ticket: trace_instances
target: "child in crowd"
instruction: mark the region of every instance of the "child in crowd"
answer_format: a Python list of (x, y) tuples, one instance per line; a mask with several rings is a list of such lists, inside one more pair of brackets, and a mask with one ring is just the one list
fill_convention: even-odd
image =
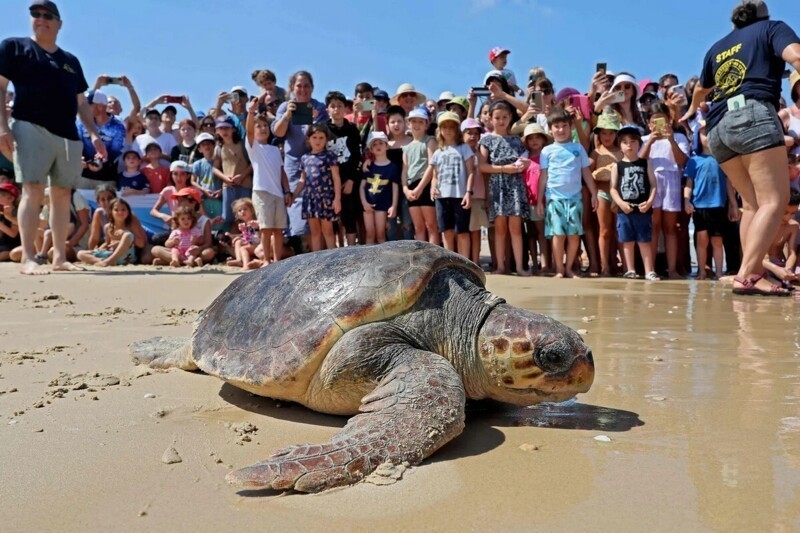
[(152, 142), (145, 147), (145, 166), (141, 168), (141, 173), (145, 175), (149, 184), (149, 192), (157, 194), (161, 192), (163, 188), (169, 184), (169, 168), (163, 165), (161, 146), (156, 142)]
[(470, 221), (469, 225), (470, 235), (470, 259), (476, 264), (480, 265), (481, 237), (481, 229), (489, 226), (486, 201), (487, 193), (487, 185), (482, 172), (479, 171), (479, 142), (483, 128), (479, 120), (473, 118), (469, 118), (461, 122), (461, 130), (464, 142), (471, 150), (473, 154), (474, 175), (473, 194), (471, 198)]
[(524, 93), (518, 85), (514, 72), (507, 68), (508, 56), (510, 54), (510, 50), (500, 47), (496, 47), (489, 51), (489, 58), (491, 65), (492, 63), (493, 70), (498, 71), (507, 82), (510, 88), (514, 92), (511, 94), (518, 94), (523, 95)]
[[(544, 272), (551, 272), (551, 255), (550, 242), (545, 235), (545, 224), (544, 217), (539, 215), (537, 211), (539, 188), (541, 173), (540, 159), (543, 148), (552, 142), (552, 137), (537, 123), (526, 125), (522, 137), (523, 143), (528, 152), (528, 156), (531, 162), (524, 175), (527, 189), (530, 213), (530, 221), (525, 221), (528, 228), (529, 247), (534, 269)], [(537, 259), (537, 246), (538, 248), (538, 262)]]
[(673, 278), (681, 277), (677, 268), (678, 246), (678, 223), (679, 215), (682, 210), (682, 170), (688, 161), (690, 150), (689, 142), (685, 135), (673, 132), (670, 109), (664, 103), (657, 103), (652, 105), (649, 120), (650, 135), (643, 138), (644, 146), (641, 153), (655, 173), (657, 184), (657, 192), (653, 207), (653, 248), (655, 253), (658, 249), (659, 237), (663, 230), (667, 260), (668, 277)]
[(122, 198), (116, 198), (110, 202), (110, 219), (104, 228), (105, 242), (97, 248), (92, 250), (81, 250), (77, 252), (78, 260), (87, 264), (102, 267), (132, 264), (136, 262), (134, 243), (135, 238), (132, 231), (133, 215), (130, 205)]
[(784, 211), (776, 236), (771, 245), (767, 256), (763, 261), (763, 267), (773, 276), (781, 282), (784, 288), (789, 288), (791, 284), (795, 284), (799, 281), (795, 270), (797, 266), (797, 238), (800, 233), (800, 224), (794, 219), (800, 205), (800, 191), (792, 189), (790, 193), (790, 199)]
[(612, 207), (613, 202), (610, 192), (610, 180), (612, 171), (622, 158), (618, 140), (618, 132), (621, 127), (619, 115), (615, 113), (603, 113), (598, 119), (594, 139), (594, 148), (590, 155), (592, 175), (598, 191), (598, 203), (597, 214), (599, 231), (598, 242), (600, 261), (600, 275), (605, 277), (613, 275), (612, 269), (616, 266), (617, 245), (615, 235), (616, 220)]
[(710, 239), (716, 279), (723, 277), (723, 237), (729, 218), (734, 221), (738, 215), (738, 207), (733, 189), (717, 161), (710, 153), (705, 127), (701, 126), (695, 137), (697, 140), (695, 154), (688, 161), (684, 172), (686, 179), (683, 191), (685, 213), (693, 216), (698, 269), (697, 280), (706, 280), (707, 254)]
[(386, 228), (387, 220), (396, 216), (399, 194), (400, 170), (394, 162), (390, 161), (387, 155), (388, 138), (383, 132), (372, 132), (367, 143), (367, 148), (372, 154), (373, 159), (366, 172), (360, 186), (360, 196), (364, 212), (364, 219), (366, 238), (366, 244), (382, 243), (386, 241)]
[(231, 207), (234, 201), (241, 198), (252, 197), (252, 168), (238, 130), (235, 126), (233, 119), (227, 117), (216, 122), (217, 146), (214, 153), (214, 174), (222, 183), (222, 215), (225, 225), (230, 225), (234, 219), (234, 214)]
[[(543, 148), (540, 162), (541, 170), (537, 209), (539, 216), (545, 216), (545, 236), (552, 239), (553, 253), (557, 278), (576, 278), (580, 273), (573, 270), (580, 244), (580, 237), (583, 233), (582, 221), (584, 208), (581, 196), (581, 179), (589, 190), (592, 211), (597, 209), (597, 190), (591, 173), (588, 155), (582, 145), (572, 141), (573, 116), (565, 110), (558, 108), (548, 116), (548, 124), (555, 143)], [(566, 245), (566, 263), (564, 263), (565, 243)]]
[(470, 147), (464, 144), (460, 129), (461, 117), (452, 111), (447, 111), (439, 115), (437, 133), (438, 148), (431, 158), (422, 182), (431, 181), (431, 198), (435, 199), (435, 207), (438, 228), (443, 232), (445, 249), (455, 251), (469, 259), (470, 255), (470, 237), (469, 228), (471, 205), (471, 196), (474, 192), (474, 178), (475, 170), (474, 153)]
[(263, 264), (259, 259), (255, 258), (255, 249), (261, 242), (259, 235), (259, 223), (256, 219), (256, 212), (252, 201), (247, 198), (243, 198), (234, 202), (232, 208), (236, 218), (238, 233), (230, 233), (227, 235), (233, 239), (233, 245), (235, 253), (235, 258), (226, 262), (228, 266), (242, 267), (244, 271), (260, 268)]
[(9, 261), (11, 251), (20, 246), (19, 228), (17, 223), (16, 204), (19, 197), (19, 190), (14, 183), (4, 182), (0, 184), (0, 262)]
[(126, 169), (119, 173), (118, 182), (118, 189), (123, 197), (128, 196), (150, 194), (150, 183), (147, 177), (140, 171), (141, 163), (141, 158), (136, 150), (130, 149), (122, 155), (125, 168)]
[(167, 162), (169, 162), (169, 156), (177, 143), (175, 136), (170, 132), (162, 132), (161, 113), (155, 109), (148, 109), (145, 115), (145, 132), (139, 135), (135, 139), (135, 146), (141, 156), (146, 156), (147, 147), (154, 142), (160, 146), (162, 152), (161, 157)]
[(88, 250), (95, 250), (101, 243), (105, 241), (105, 234), (104, 230), (106, 225), (110, 221), (111, 211), (111, 202), (117, 198), (117, 191), (111, 183), (102, 183), (95, 188), (95, 201), (97, 205), (92, 215), (89, 240), (88, 241)]
[[(401, 176), (404, 169), (404, 147), (412, 141), (413, 137), (407, 133), (406, 111), (398, 105), (392, 105), (386, 110), (388, 138), (386, 156), (397, 168)], [(407, 239), (413, 238), (413, 223), (407, 198), (401, 193), (393, 216), (388, 219), (389, 226), (387, 236), (388, 240)], [(365, 174), (370, 162), (369, 157), (364, 166)]]
[(407, 201), (412, 221), (414, 226), (415, 240), (426, 241), (435, 244), (440, 244), (440, 228), (437, 222), (437, 212), (431, 192), (431, 174), (426, 172), (433, 155), (437, 148), (437, 144), (434, 138), (427, 135), (428, 125), (428, 116), (426, 111), (420, 108), (415, 108), (409, 112), (407, 119), (412, 138), (411, 142), (403, 146), (403, 163), (401, 176), (402, 190)]
[(647, 160), (639, 155), (641, 144), (641, 134), (637, 126), (627, 126), (620, 129), (618, 135), (622, 158), (611, 170), (610, 183), (610, 194), (619, 209), (617, 220), (618, 241), (623, 245), (623, 258), (627, 271), (623, 277), (631, 279), (636, 277), (634, 243), (637, 243), (643, 260), (647, 280), (656, 282), (659, 278), (655, 272), (655, 260), (652, 242), (652, 207), (657, 195), (657, 184), (655, 174)]
[[(202, 213), (202, 193), (195, 187), (184, 187), (171, 195), (168, 201), (172, 212), (168, 222), (172, 230), (176, 229), (174, 214), (182, 207), (187, 207), (196, 213), (196, 225), (202, 232), (202, 240), (198, 245), (200, 249), (200, 256), (205, 264), (214, 261), (216, 254), (211, 228), (212, 224), (210, 219)], [(158, 265), (169, 265), (172, 259), (171, 250), (165, 244), (169, 236), (164, 239), (164, 245), (157, 245), (152, 247), (151, 254), (154, 259), (153, 264)]]
[(261, 99), (250, 101), (246, 125), (246, 139), (245, 146), (253, 168), (253, 194), (252, 201), (259, 227), (264, 263), (279, 261), (283, 255), (283, 230), (288, 227), (287, 208), (291, 203), (291, 194), (288, 178), (283, 167), (282, 155), (279, 148), (270, 144), (270, 124), (265, 113), (257, 113)]
[(172, 162), (180, 160), (189, 164), (193, 163), (197, 158), (196, 123), (190, 119), (185, 119), (179, 123), (178, 131), (180, 139), (179, 144), (172, 149), (170, 158)]
[(214, 220), (222, 215), (222, 182), (216, 175), (214, 171), (214, 156), (216, 141), (212, 134), (204, 132), (197, 136), (197, 150), (200, 156), (191, 166), (192, 177), (191, 185), (199, 189), (203, 195), (203, 207), (207, 215)]
[[(183, 265), (191, 267), (203, 265), (200, 245), (203, 239), (203, 231), (197, 226), (198, 219), (196, 211), (188, 206), (181, 206), (176, 209), (173, 215), (173, 222), (174, 228), (164, 246), (170, 250), (170, 259), (169, 266), (176, 267)], [(157, 258), (153, 264), (161, 264), (161, 260)]]
[(524, 267), (525, 259), (523, 255), (522, 228), (523, 221), (529, 218), (529, 207), (525, 182), (523, 174), (530, 164), (526, 151), (519, 137), (510, 135), (510, 128), (514, 111), (510, 104), (502, 100), (491, 103), (490, 111), (493, 127), (492, 133), (484, 136), (480, 141), (480, 171), (489, 175), (489, 219), (494, 223), (495, 233), (495, 254), (497, 265), (496, 273), (505, 275), (506, 243), (509, 234), (516, 266), (517, 274), (521, 276), (531, 275)]
[(341, 182), (337, 157), (326, 149), (330, 136), (328, 129), (323, 125), (312, 125), (307, 128), (306, 139), (310, 152), (301, 156), (301, 175), (296, 188), (291, 197), (292, 202), (302, 194), (303, 199), (302, 218), (308, 221), (311, 238), (311, 251), (318, 251), (326, 248), (331, 249), (336, 247), (333, 222), (341, 210)]
[(361, 157), (361, 139), (359, 129), (352, 123), (345, 118), (346, 106), (346, 97), (340, 92), (335, 91), (327, 93), (326, 102), (329, 117), (328, 128), (331, 136), (326, 149), (336, 156), (339, 166), (340, 178), (342, 182), (342, 209), (340, 215), (340, 231), (343, 232), (348, 246), (355, 246), (358, 229), (358, 224), (362, 212), (359, 194), (361, 175), (360, 169)]

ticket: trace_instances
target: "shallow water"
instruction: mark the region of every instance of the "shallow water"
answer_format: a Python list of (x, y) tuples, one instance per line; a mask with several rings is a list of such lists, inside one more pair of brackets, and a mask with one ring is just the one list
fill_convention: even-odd
[[(510, 302), (548, 314), (578, 329), (589, 330), (583, 337), (594, 351), (597, 375), (591, 392), (578, 397), (580, 404), (624, 411), (619, 417), (628, 420), (635, 412), (643, 425), (623, 423), (613, 430), (614, 413), (561, 409), (558, 427), (587, 428), (593, 418), (597, 432), (613, 439), (605, 444), (589, 439), (577, 450), (586, 464), (586, 493), (573, 504), (608, 509), (611, 517), (599, 517), (598, 525), (635, 525), (637, 520), (644, 529), (670, 529), (669, 524), (718, 530), (800, 531), (800, 329), (798, 325), (799, 300), (737, 297), (720, 283), (649, 283), (612, 281), (578, 281), (573, 291), (568, 282), (548, 283), (527, 291), (517, 288)], [(503, 279), (491, 279), (490, 287), (505, 294)], [(649, 519), (668, 511), (668, 522)], [(554, 418), (545, 411), (540, 418), (545, 425)], [(630, 521), (622, 517), (631, 512)]]

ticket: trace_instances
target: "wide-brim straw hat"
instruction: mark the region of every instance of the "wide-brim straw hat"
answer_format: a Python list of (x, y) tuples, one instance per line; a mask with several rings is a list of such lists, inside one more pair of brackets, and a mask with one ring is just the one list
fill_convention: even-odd
[(408, 83), (402, 83), (398, 88), (395, 95), (390, 99), (390, 104), (395, 105), (399, 105), (398, 101), (398, 97), (402, 94), (409, 93), (415, 93), (417, 96), (416, 100), (415, 105), (419, 105), (424, 104), (426, 100), (426, 96), (422, 93), (416, 90), (416, 89), (412, 84)]

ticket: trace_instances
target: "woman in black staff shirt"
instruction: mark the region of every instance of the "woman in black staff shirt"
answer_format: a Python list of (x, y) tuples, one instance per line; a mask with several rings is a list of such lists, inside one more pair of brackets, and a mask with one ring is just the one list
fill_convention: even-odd
[(710, 95), (710, 106), (705, 117), (710, 149), (742, 198), (744, 208), (740, 228), (743, 257), (738, 275), (734, 277), (734, 294), (788, 296), (789, 292), (763, 278), (765, 271), (761, 264), (775, 235), (789, 196), (788, 162), (783, 128), (777, 114), (780, 96), (782, 75), (786, 61), (795, 69), (800, 69), (800, 37), (784, 23), (770, 20), (766, 4), (761, 0), (742, 0), (735, 8), (732, 15), (733, 31), (711, 47), (705, 58), (701, 78), (694, 91), (692, 103), (682, 121), (689, 121)]

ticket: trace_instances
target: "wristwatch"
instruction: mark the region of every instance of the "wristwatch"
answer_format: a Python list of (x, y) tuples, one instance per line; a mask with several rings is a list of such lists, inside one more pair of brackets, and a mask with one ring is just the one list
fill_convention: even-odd
[(474, 190), (467, 190), (466, 193), (471, 195), (474, 194)]

